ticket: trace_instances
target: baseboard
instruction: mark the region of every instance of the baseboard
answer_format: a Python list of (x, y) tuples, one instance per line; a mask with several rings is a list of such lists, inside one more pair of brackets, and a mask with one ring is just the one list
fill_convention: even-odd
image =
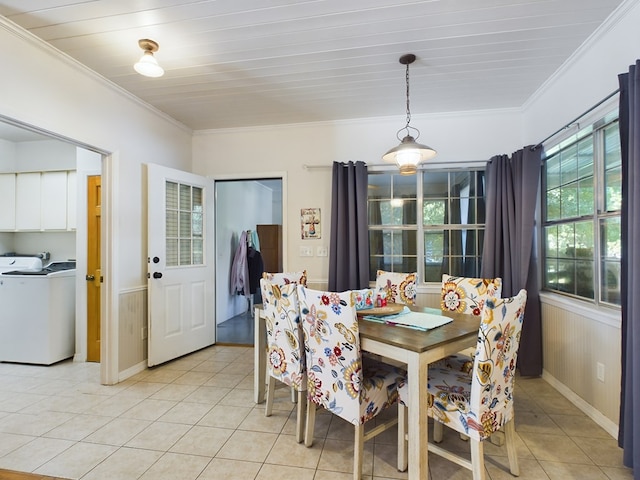
[(604, 415), (561, 382), (558, 380), (545, 370), (543, 370), (542, 378), (557, 390), (566, 398), (586, 415), (611, 435), (614, 439), (618, 439), (618, 430), (619, 426)]
[(118, 382), (121, 382), (136, 374), (141, 372), (147, 369), (147, 364), (146, 360), (139, 363), (123, 371), (119, 372), (118, 378)]

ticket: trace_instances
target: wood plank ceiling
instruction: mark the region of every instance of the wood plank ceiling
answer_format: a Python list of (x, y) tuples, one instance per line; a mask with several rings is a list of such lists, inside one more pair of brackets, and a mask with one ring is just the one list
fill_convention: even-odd
[[(399, 115), (405, 114), (405, 70), (398, 60), (404, 53), (414, 53), (418, 59), (410, 68), (411, 106), (412, 114), (520, 107), (618, 7), (623, 0), (145, 0), (0, 0), (0, 14), (167, 114), (195, 130)], [(141, 77), (131, 67), (143, 53), (137, 45), (140, 38), (151, 38), (161, 45), (155, 56), (166, 72), (162, 78)]]

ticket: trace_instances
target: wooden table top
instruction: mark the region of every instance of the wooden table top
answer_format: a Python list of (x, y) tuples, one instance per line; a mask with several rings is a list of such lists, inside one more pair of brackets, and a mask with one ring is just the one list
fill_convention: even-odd
[[(360, 317), (366, 315), (366, 310), (359, 311), (359, 326), (361, 338), (365, 338), (400, 347), (420, 353), (440, 345), (444, 345), (468, 336), (476, 336), (478, 332), (480, 321), (479, 317), (468, 314), (441, 312), (445, 316), (452, 318), (453, 322), (425, 331), (370, 321)], [(418, 307), (409, 307), (413, 311), (430, 313), (430, 309)]]

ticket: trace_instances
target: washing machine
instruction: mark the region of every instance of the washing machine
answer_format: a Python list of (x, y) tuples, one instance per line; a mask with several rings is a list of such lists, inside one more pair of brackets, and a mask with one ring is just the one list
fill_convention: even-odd
[(75, 262), (52, 262), (44, 266), (38, 257), (0, 257), (0, 361), (22, 363), (49, 365), (74, 356), (75, 350)]

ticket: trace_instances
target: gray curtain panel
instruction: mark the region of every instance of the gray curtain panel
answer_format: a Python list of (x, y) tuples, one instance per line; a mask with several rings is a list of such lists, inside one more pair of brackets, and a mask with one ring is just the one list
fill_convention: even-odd
[(539, 376), (542, 372), (542, 341), (536, 255), (534, 244), (535, 211), (541, 167), (542, 148), (526, 147), (514, 153), (510, 159), (506, 154), (492, 157), (485, 170), (486, 186), (486, 217), (481, 276), (485, 278), (501, 277), (503, 281), (502, 297), (510, 297), (516, 295), (524, 287), (528, 294), (518, 358), (518, 367), (522, 376)]
[(640, 220), (640, 59), (635, 65), (631, 65), (628, 73), (619, 75), (620, 94), (619, 99), (619, 127), (621, 143), (622, 183), (621, 236), (622, 255), (621, 282), (621, 300), (622, 320), (621, 335), (622, 364), (620, 413), (618, 443), (623, 449), (623, 461), (625, 465), (634, 469), (634, 480), (640, 480), (640, 300), (638, 293), (640, 286)]
[(367, 167), (363, 161), (343, 163), (334, 162), (332, 176), (332, 206), (328, 290), (336, 292), (366, 288), (369, 283), (369, 250), (367, 204), (367, 188), (368, 184)]

